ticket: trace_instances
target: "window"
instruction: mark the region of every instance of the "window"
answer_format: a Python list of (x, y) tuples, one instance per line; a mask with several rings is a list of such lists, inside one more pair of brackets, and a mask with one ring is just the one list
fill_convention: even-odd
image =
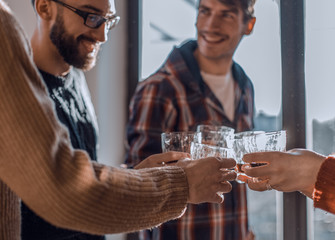
[(142, 79), (147, 77), (156, 71), (164, 61), (174, 46), (177, 46), (185, 40), (196, 36), (195, 26), (196, 14), (196, 0), (171, 0), (167, 1), (161, 0), (145, 0), (143, 3), (143, 11), (142, 20), (143, 24), (142, 35)]
[[(334, 109), (335, 97), (333, 90), (335, 86), (334, 70), (335, 61), (332, 59), (335, 54), (335, 17), (332, 10), (335, 6), (334, 0), (327, 0), (320, 2), (312, 0), (306, 0), (306, 72), (307, 126), (307, 147), (323, 154), (327, 155), (335, 152), (335, 113)], [(311, 202), (310, 207), (310, 215), (309, 228), (315, 231), (310, 231), (311, 239), (317, 239), (328, 240), (335, 238), (335, 216), (318, 209), (313, 208)]]

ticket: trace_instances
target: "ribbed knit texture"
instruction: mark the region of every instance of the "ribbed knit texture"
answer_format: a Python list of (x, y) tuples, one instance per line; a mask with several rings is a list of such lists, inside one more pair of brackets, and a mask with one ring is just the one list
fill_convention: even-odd
[[(154, 226), (160, 223), (180, 216), (185, 210), (188, 193), (187, 179), (183, 170), (177, 167), (169, 167), (152, 169), (134, 170), (118, 169), (91, 162), (87, 154), (81, 151), (75, 151), (71, 148), (67, 131), (57, 120), (52, 104), (35, 66), (33, 65), (28, 42), (22, 30), (2, 0), (0, 0), (0, 90), (0, 179), (28, 205), (37, 214), (54, 225), (65, 228), (96, 234), (103, 234), (134, 231)], [(1, 199), (2, 204), (0, 210), (9, 225), (1, 226), (0, 235), (10, 240), (17, 239), (20, 227), (18, 221), (19, 212), (18, 198), (7, 191), (1, 191)]]
[(18, 197), (7, 187), (7, 185), (0, 181), (0, 229), (6, 229), (6, 231), (0, 231), (0, 240), (20, 240), (20, 214), (19, 210), (20, 205)]
[(314, 201), (314, 205), (316, 208), (320, 208), (324, 210), (332, 213), (335, 214), (335, 176), (334, 172), (335, 166), (335, 156), (329, 156), (322, 164), (317, 177), (317, 183), (316, 181), (313, 197)]

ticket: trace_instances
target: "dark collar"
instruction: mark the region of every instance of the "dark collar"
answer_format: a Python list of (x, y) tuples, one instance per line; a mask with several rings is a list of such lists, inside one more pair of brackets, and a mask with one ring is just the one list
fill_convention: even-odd
[[(198, 84), (202, 92), (203, 90), (204, 92), (204, 85), (205, 83), (200, 73), (200, 69), (198, 64), (193, 54), (197, 47), (197, 42), (194, 40), (189, 40), (181, 45), (175, 49), (179, 51), (185, 62), (190, 72), (193, 76), (195, 80)], [(234, 61), (233, 62), (232, 71), (234, 79), (238, 84), (242, 92), (242, 94), (245, 90), (246, 85), (248, 81), (250, 81), (248, 77), (245, 73), (241, 66)]]

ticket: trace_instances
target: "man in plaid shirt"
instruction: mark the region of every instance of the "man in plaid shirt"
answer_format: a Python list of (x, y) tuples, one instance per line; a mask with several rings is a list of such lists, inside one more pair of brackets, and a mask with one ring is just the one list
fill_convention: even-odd
[[(162, 132), (183, 131), (195, 131), (198, 124), (224, 125), (235, 128), (237, 132), (253, 129), (254, 103), (254, 92), (252, 83), (241, 67), (233, 59), (234, 53), (243, 36), (251, 33), (255, 23), (254, 10), (255, 0), (200, 0), (196, 25), (197, 29), (197, 40), (190, 40), (178, 47), (174, 48), (161, 68), (147, 79), (139, 84), (130, 104), (130, 118), (127, 128), (128, 149), (126, 158), (126, 162), (129, 167), (133, 167), (150, 155), (161, 152), (161, 141), (160, 137)], [(253, 233), (248, 229), (246, 190), (245, 185), (233, 182), (233, 190), (224, 196), (224, 202), (220, 204), (189, 205), (186, 212), (182, 218), (168, 222), (155, 229), (143, 231), (139, 234), (140, 239), (171, 240), (239, 240), (254, 239)]]

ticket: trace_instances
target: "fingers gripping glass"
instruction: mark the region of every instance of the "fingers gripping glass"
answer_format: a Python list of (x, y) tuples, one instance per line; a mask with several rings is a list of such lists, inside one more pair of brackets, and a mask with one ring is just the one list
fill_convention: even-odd
[(106, 23), (106, 27), (109, 31), (110, 30), (115, 27), (118, 23), (121, 17), (117, 16), (112, 16), (107, 18), (96, 14), (80, 10), (58, 0), (50, 0), (67, 8), (75, 13), (84, 19), (84, 24), (88, 27), (93, 29), (97, 29), (98, 28), (104, 23)]

